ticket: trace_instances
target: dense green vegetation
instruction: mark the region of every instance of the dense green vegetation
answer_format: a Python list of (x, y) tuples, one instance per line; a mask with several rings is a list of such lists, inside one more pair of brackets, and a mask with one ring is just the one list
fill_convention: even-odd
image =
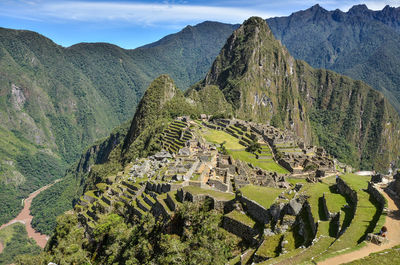
[(196, 91), (216, 86), (222, 91), (227, 102), (231, 104), (235, 116), (242, 119), (263, 122), (268, 121), (276, 126), (284, 128), (290, 128), (307, 143), (316, 143), (328, 149), (334, 155), (357, 168), (368, 169), (386, 170), (390, 162), (397, 159), (400, 146), (400, 140), (396, 132), (400, 127), (400, 120), (398, 114), (395, 110), (382, 95), (361, 81), (355, 81), (349, 78), (330, 71), (312, 68), (303, 61), (295, 60), (281, 43), (275, 39), (269, 26), (260, 18), (252, 17), (244, 22), (242, 26), (232, 34), (212, 65), (211, 69), (202, 82), (196, 87)]
[(71, 174), (67, 174), (62, 181), (55, 184), (50, 188), (40, 193), (33, 201), (31, 207), (31, 213), (34, 217), (32, 221), (32, 226), (39, 232), (48, 235), (52, 234), (56, 225), (56, 217), (71, 209), (82, 192), (83, 188)]
[(33, 201), (31, 207), (31, 211), (33, 216), (32, 225), (36, 230), (48, 235), (52, 234), (56, 225), (56, 217), (71, 209), (81, 195), (85, 185), (85, 181), (91, 166), (94, 164), (106, 163), (111, 152), (116, 146), (122, 142), (128, 130), (129, 123), (125, 123), (113, 130), (109, 137), (97, 141), (94, 145), (87, 149), (78, 162), (73, 165), (62, 180), (46, 190), (40, 193)]
[(0, 67), (1, 71), (0, 88), (0, 181), (6, 185), (0, 185), (0, 193), (6, 206), (0, 209), (0, 225), (15, 216), (19, 209), (20, 201), (39, 184), (48, 184), (52, 179), (62, 177), (65, 172), (59, 172), (50, 179), (43, 175), (42, 180), (30, 179), (33, 172), (26, 175), (29, 163), (25, 163), (26, 157), (17, 158), (21, 155), (35, 154), (40, 150), (49, 155), (48, 162), (52, 164), (56, 158), (55, 167), (70, 165), (76, 160), (85, 148), (96, 140), (107, 135), (114, 127), (131, 118), (140, 99), (151, 80), (163, 73), (168, 73), (174, 77), (180, 89), (185, 89), (203, 77), (228, 36), (236, 26), (213, 22), (205, 22), (193, 27), (188, 27), (176, 34), (170, 35), (155, 43), (133, 50), (125, 50), (113, 45), (101, 43), (91, 44), (84, 43), (65, 48), (57, 45), (50, 40), (34, 32), (13, 30), (0, 28)]
[(28, 254), (35, 255), (39, 254), (41, 250), (40, 248), (33, 239), (29, 238), (26, 230), (24, 225), (19, 223), (15, 223), (5, 228), (0, 231), (0, 242), (3, 244), (4, 248), (0, 256), (0, 264), (11, 264), (14, 260), (17, 255)]
[[(66, 168), (65, 163), (46, 153), (40, 151), (32, 155), (27, 149), (25, 154), (18, 155), (16, 158), (17, 163), (16, 166), (20, 173), (18, 174), (23, 174), (12, 180), (5, 178), (1, 180), (6, 183), (9, 181), (10, 185), (0, 185), (0, 201), (2, 202), (2, 206), (0, 209), (0, 224), (5, 223), (13, 217), (15, 217), (22, 208), (22, 199), (26, 198), (29, 194), (63, 175)], [(6, 174), (6, 171), (2, 171)]]
[(327, 11), (318, 4), (306, 10), (294, 13), (287, 17), (271, 18), (267, 20), (276, 38), (284, 44), (295, 58), (307, 61), (312, 67), (330, 69), (358, 80), (362, 80), (378, 90), (383, 92), (396, 109), (400, 112), (400, 92), (398, 88), (400, 83), (400, 34), (398, 23), (399, 9), (387, 6), (381, 11), (370, 10), (364, 5), (358, 5), (345, 12), (339, 10)]
[(209, 211), (206, 205), (186, 203), (179, 208), (171, 221), (165, 225), (156, 221), (152, 215), (146, 215), (140, 220), (130, 223), (115, 214), (103, 215), (94, 228), (94, 240), (88, 241), (83, 233), (83, 228), (78, 228), (76, 215), (67, 214), (59, 218), (57, 228), (48, 248), (49, 251), (33, 258), (21, 256), (17, 258), (17, 264), (46, 264), (51, 261), (60, 264), (87, 264), (90, 260), (90, 264), (225, 264), (234, 252), (234, 239), (218, 227), (222, 216), (213, 210)]
[(337, 158), (341, 161), (350, 165), (355, 166), (359, 164), (359, 160), (356, 147), (347, 141), (343, 135), (338, 135), (334, 132), (338, 130), (337, 124), (338, 120), (338, 116), (333, 113), (326, 111), (313, 111), (310, 116), (310, 120), (315, 132), (318, 139), (318, 143), (322, 146), (324, 146), (327, 152)]

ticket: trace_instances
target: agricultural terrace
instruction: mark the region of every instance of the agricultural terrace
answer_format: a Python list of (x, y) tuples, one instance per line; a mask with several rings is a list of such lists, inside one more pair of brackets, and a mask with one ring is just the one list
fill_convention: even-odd
[[(245, 147), (239, 143), (239, 139), (229, 134), (224, 131), (216, 130), (203, 127), (201, 133), (205, 140), (211, 143), (218, 144), (224, 143), (224, 146), (228, 152), (233, 158), (253, 164), (253, 165), (269, 172), (275, 172), (283, 174), (289, 173), (286, 169), (282, 167), (278, 164), (272, 159), (257, 159), (255, 155), (249, 152), (245, 151)], [(263, 147), (262, 152), (265, 153), (272, 153), (268, 147)]]

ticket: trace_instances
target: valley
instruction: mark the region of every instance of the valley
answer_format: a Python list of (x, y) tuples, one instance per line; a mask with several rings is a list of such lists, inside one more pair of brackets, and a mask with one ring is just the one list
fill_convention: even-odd
[[(394, 21), (400, 9), (386, 7), (381, 11), (373, 11), (362, 5), (355, 6), (347, 12), (326, 10), (318, 5), (287, 17), (265, 19), (252, 16), (239, 26), (206, 21), (134, 50), (126, 50), (108, 43), (82, 43), (65, 48), (34, 32), (0, 28), (0, 189), (0, 200), (5, 203), (0, 212), (0, 264), (121, 264), (332, 264), (374, 262), (380, 254), (385, 259), (395, 258), (400, 241), (399, 201), (400, 189), (400, 122), (397, 83), (396, 43), (399, 27)], [(389, 229), (387, 237), (377, 236), (383, 225)], [(361, 169), (372, 173), (368, 177), (353, 173)]]
[[(0, 226), (0, 231), (5, 228), (15, 223), (20, 223), (24, 225), (27, 231), (29, 238), (33, 238), (37, 244), (43, 249), (48, 241), (48, 236), (47, 236), (36, 231), (32, 228), (31, 223), (33, 217), (30, 213), (30, 209), (32, 201), (35, 197), (43, 191), (49, 188), (56, 183), (60, 181), (60, 178), (51, 184), (47, 185), (32, 193), (23, 201), (23, 208), (16, 218), (13, 219), (7, 223)], [(0, 249), (0, 253), (2, 252), (3, 246), (1, 245)]]

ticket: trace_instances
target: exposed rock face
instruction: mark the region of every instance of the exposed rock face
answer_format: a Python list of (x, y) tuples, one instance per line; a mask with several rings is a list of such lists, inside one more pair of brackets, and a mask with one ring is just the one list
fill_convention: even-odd
[(206, 85), (217, 85), (224, 94), (228, 102), (232, 104), (236, 115), (240, 118), (264, 122), (270, 122), (275, 115), (277, 120), (275, 125), (282, 124), (286, 127), (291, 128), (309, 142), (311, 138), (308, 122), (305, 118), (302, 108), (304, 104), (299, 96), (295, 67), (295, 61), (288, 52), (273, 36), (267, 24), (260, 18), (253, 17), (244, 22), (242, 26), (231, 35), (203, 82)]
[(295, 199), (292, 199), (287, 206), (287, 213), (291, 215), (298, 215), (301, 210), (303, 206), (304, 205)]
[(386, 169), (390, 161), (397, 159), (400, 148), (400, 119), (395, 110), (381, 94), (360, 81), (356, 81), (327, 70), (315, 70), (304, 62), (293, 59), (285, 48), (274, 37), (265, 21), (260, 18), (252, 17), (233, 33), (227, 42), (200, 86), (206, 87), (217, 86), (223, 93), (226, 99), (232, 106), (234, 114), (239, 118), (253, 120), (292, 130), (297, 135), (304, 139), (306, 145), (312, 143), (324, 146), (327, 151), (345, 162), (358, 167), (381, 169)]

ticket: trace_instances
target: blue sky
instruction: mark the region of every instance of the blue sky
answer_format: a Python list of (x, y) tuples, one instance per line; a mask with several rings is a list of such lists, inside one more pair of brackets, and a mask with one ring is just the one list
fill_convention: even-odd
[(340, 9), (346, 12), (352, 5), (364, 3), (371, 9), (376, 10), (382, 9), (385, 5), (400, 6), (400, 0), (372, 0), (368, 1), (346, 0), (323, 0), (319, 1), (303, 0), (219, 0), (210, 1), (190, 0), (170, 0), (152, 1), (148, 0), (136, 1), (121, 0), (117, 1), (103, 0), (0, 0), (0, 27), (19, 29), (29, 29), (40, 33), (50, 38), (58, 44), (66, 47), (81, 42), (109, 42), (125, 48), (134, 48), (157, 40), (168, 34), (175, 33), (187, 25), (194, 25), (206, 20), (218, 21), (228, 23), (240, 23), (247, 18), (254, 15), (266, 18), (277, 16), (286, 16), (296, 11), (306, 9), (317, 3), (329, 10)]

